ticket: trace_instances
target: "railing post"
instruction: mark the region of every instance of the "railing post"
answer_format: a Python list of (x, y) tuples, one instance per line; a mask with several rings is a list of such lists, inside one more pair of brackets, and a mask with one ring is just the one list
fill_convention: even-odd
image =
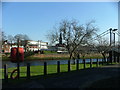
[(104, 62), (104, 61), (103, 57), (102, 60), (102, 66)]
[(92, 59), (90, 57), (90, 68), (92, 68)]
[(44, 62), (44, 75), (47, 75), (47, 62)]
[(27, 79), (30, 79), (30, 63), (27, 63)]
[(96, 66), (99, 67), (99, 61), (97, 57), (97, 59)]
[(117, 63), (117, 57), (115, 57), (115, 63)]
[(118, 63), (120, 63), (120, 56), (118, 54)]
[(77, 60), (76, 66), (76, 70), (79, 70), (79, 60)]
[(7, 64), (5, 64), (4, 67), (4, 77), (6, 84), (8, 81), (8, 73), (7, 68)]
[(107, 56), (107, 66), (109, 63), (109, 58)]
[(17, 66), (17, 70), (18, 80), (20, 77), (20, 63), (18, 61)]
[(60, 73), (60, 61), (57, 61), (57, 73)]
[(68, 72), (70, 72), (70, 60), (68, 60)]
[(85, 58), (84, 60), (83, 58), (84, 70), (86, 67)]

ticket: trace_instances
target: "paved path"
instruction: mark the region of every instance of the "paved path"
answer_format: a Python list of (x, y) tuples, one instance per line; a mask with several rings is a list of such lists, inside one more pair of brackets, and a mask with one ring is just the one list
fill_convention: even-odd
[(82, 88), (80, 89), (84, 88), (83, 89), (90, 86), (90, 85), (96, 81), (109, 78), (113, 77), (117, 77), (120, 76), (120, 64), (116, 64), (118, 65), (110, 65), (97, 68), (87, 69), (81, 70), (74, 72), (66, 73), (66, 75), (62, 75), (64, 74), (60, 75), (60, 74), (54, 77), (51, 77), (46, 79), (34, 80), (25, 84), (17, 85), (16, 84), (16, 88)]

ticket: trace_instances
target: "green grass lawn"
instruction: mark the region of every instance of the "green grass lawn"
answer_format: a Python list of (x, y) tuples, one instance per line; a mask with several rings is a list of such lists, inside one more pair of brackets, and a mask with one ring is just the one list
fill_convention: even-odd
[[(30, 72), (31, 78), (33, 76), (44, 75), (44, 66), (30, 66), (30, 70), (31, 74)], [(52, 74), (57, 73), (57, 65), (47, 65), (47, 74)], [(27, 76), (26, 72), (27, 74), (27, 67), (25, 66), (21, 67), (20, 68), (20, 77), (26, 77)], [(60, 67), (60, 72), (68, 72), (68, 65), (66, 64), (61, 64)], [(10, 78), (11, 71), (12, 72), (14, 69), (18, 69), (16, 68), (8, 68), (8, 78)], [(75, 65), (71, 64), (70, 69), (72, 71), (76, 70), (76, 63)], [(84, 65), (83, 64), (79, 64), (79, 69), (84, 69)], [(2, 69), (2, 77), (0, 79), (4, 79), (4, 69)], [(86, 64), (86, 68), (90, 68), (90, 64)], [(96, 67), (96, 64), (93, 64), (92, 67)], [(14, 74), (15, 76), (15, 73)]]

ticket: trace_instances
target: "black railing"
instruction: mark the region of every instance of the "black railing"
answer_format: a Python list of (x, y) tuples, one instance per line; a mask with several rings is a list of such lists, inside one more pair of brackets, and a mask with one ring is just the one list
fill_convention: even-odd
[[(83, 64), (82, 62), (83, 66), (83, 69), (86, 69), (86, 64), (89, 64), (89, 68), (93, 68), (93, 63), (95, 68), (95, 66), (98, 67), (101, 65), (106, 65), (112, 62), (109, 61), (109, 58), (107, 61), (103, 59), (101, 60), (103, 61), (99, 61), (99, 59), (96, 59), (96, 63), (95, 61), (94, 63), (92, 59), (88, 59), (91, 61), (87, 62), (85, 61), (87, 60), (83, 59)], [(5, 64), (4, 67), (4, 73), (3, 71), (4, 75), (4, 81), (7, 82), (8, 82), (8, 71), (7, 64)], [(31, 78), (31, 74), (30, 76), (31, 73), (30, 70), (31, 72), (30, 67), (30, 63), (27, 63), (27, 70), (26, 74), (27, 74), (26, 78), (29, 79)], [(47, 71), (47, 62), (44, 62), (44, 69), (43, 73), (45, 74), (43, 74), (44, 76), (48, 74)], [(61, 66), (60, 61), (57, 61), (57, 73), (62, 73), (60, 72), (60, 68)], [(79, 63), (79, 60), (76, 60), (76, 69), (77, 71), (80, 70), (80, 64), (82, 63)], [(68, 72), (72, 71), (71, 68), (70, 60), (68, 60), (68, 68), (67, 66), (68, 70), (67, 68)], [(18, 78), (20, 78), (20, 70), (19, 71), (18, 77), (19, 76)], [(18, 66), (17, 64), (17, 68), (20, 68), (19, 64)], [(120, 61), (116, 62), (119, 63), (120, 63)]]

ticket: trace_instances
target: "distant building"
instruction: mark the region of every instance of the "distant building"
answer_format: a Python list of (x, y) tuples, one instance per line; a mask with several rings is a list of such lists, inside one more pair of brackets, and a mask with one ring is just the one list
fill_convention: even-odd
[[(25, 51), (33, 51), (44, 50), (48, 49), (48, 42), (36, 41), (29, 40), (28, 42), (27, 40), (26, 46), (27, 50)], [(2, 46), (2, 53), (10, 53), (11, 51), (12, 46), (13, 47), (17, 47), (17, 44), (16, 43), (12, 43), (12, 45), (6, 41), (5, 41)], [(22, 43), (24, 42), (22, 42), (20, 43), (19, 47), (25, 48), (25, 46), (21, 44)], [(25, 50), (26, 49), (24, 49), (24, 50)]]
[(60, 33), (59, 42), (60, 43), (56, 44), (57, 49), (57, 53), (67, 53), (68, 52), (66, 48), (64, 43), (62, 41), (62, 33)]
[(27, 45), (27, 49), (30, 51), (33, 51), (44, 50), (48, 49), (48, 42), (36, 41), (31, 41), (33, 40), (29, 41), (28, 41)]
[(8, 42), (7, 44), (7, 40), (6, 42), (5, 40), (2, 46), (2, 53), (9, 53), (10, 51), (11, 46)]

